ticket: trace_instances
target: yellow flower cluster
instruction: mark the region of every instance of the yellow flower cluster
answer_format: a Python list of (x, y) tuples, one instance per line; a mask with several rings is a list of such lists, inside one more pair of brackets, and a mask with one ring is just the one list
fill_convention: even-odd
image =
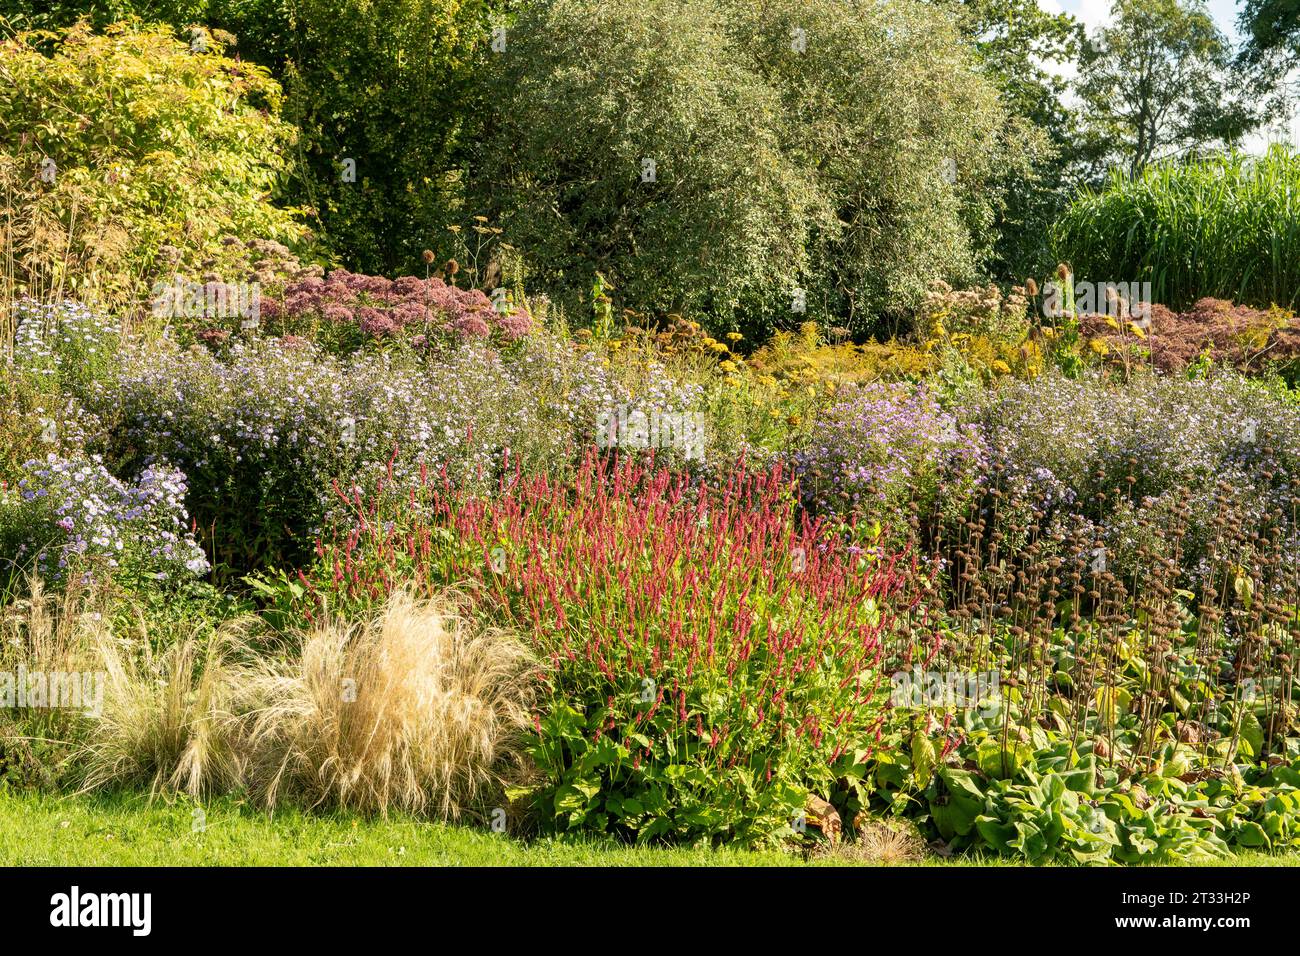
[(1010, 375), (1033, 378), (1043, 370), (1045, 358), (1037, 336), (1051, 329), (1035, 329), (1030, 323), (1029, 300), (1024, 289), (1017, 287), (1005, 295), (994, 285), (972, 290), (954, 290), (943, 281), (935, 281), (926, 295), (919, 325), (927, 334), (920, 348), (940, 360), (955, 360), (981, 378), (988, 379)]

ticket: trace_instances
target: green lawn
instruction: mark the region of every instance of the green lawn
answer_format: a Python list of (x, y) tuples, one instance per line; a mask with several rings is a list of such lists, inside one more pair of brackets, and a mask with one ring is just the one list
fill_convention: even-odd
[(257, 865), (324, 866), (337, 865), (488, 866), (796, 865), (800, 858), (778, 852), (758, 853), (649, 849), (544, 841), (528, 844), (479, 828), (436, 824), (401, 816), (372, 820), (345, 815), (305, 814), (293, 810), (269, 816), (233, 801), (218, 801), (205, 805), (206, 829), (197, 828), (195, 804), (118, 795), (66, 797), (20, 793), (0, 793), (0, 865)]
[[(549, 840), (526, 843), (475, 828), (434, 824), (403, 817), (371, 821), (345, 815), (308, 815), (291, 811), (269, 816), (232, 801), (218, 801), (205, 806), (206, 828), (198, 828), (196, 806), (187, 802), (150, 801), (140, 796), (59, 796), (25, 793), (0, 793), (0, 865), (207, 866), (275, 865), (298, 866), (365, 865), (480, 866), (805, 866), (801, 857), (784, 853), (633, 848), (589, 842), (578, 843)], [(1223, 865), (1298, 865), (1300, 857), (1257, 853), (1236, 857)], [(928, 859), (925, 865), (999, 865), (999, 860), (967, 856), (953, 860)], [(814, 864), (840, 864), (841, 859), (817, 859)]]

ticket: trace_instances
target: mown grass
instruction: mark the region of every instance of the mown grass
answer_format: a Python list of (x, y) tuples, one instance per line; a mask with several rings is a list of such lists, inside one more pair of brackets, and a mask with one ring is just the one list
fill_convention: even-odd
[(401, 815), (372, 820), (349, 814), (308, 814), (288, 809), (269, 815), (230, 799), (203, 804), (205, 828), (195, 827), (198, 804), (188, 801), (166, 802), (133, 795), (71, 796), (0, 793), (0, 863), (7, 865), (202, 866), (560, 866), (733, 865), (776, 866), (797, 864), (800, 858), (778, 852), (760, 853), (615, 847), (598, 843), (524, 842), (480, 828), (432, 823)]
[[(199, 805), (187, 801), (151, 801), (140, 795), (63, 796), (9, 792), (0, 794), (0, 866), (547, 866), (742, 866), (767, 867), (845, 864), (834, 856), (807, 860), (796, 854), (726, 850), (638, 848), (593, 841), (570, 842), (547, 839), (527, 843), (482, 829), (430, 823), (402, 815), (373, 820), (347, 814), (309, 815), (292, 809), (269, 815), (230, 799), (204, 805), (202, 819), (196, 814)], [(1218, 865), (1283, 866), (1300, 865), (1300, 855), (1241, 854)], [(920, 866), (1016, 865), (1010, 862), (977, 854), (945, 859), (929, 856)], [(207, 827), (198, 828), (195, 820), (203, 819)]]

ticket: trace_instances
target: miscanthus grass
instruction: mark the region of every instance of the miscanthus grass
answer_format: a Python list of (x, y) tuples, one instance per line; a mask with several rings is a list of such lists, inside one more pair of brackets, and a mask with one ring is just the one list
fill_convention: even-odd
[(1300, 297), (1300, 156), (1280, 144), (1260, 158), (1235, 153), (1152, 165), (1135, 178), (1116, 172), (1101, 189), (1081, 192), (1052, 231), (1057, 254), (1072, 264), (1079, 278), (1096, 282), (1151, 282), (1153, 300), (1180, 309), (1206, 295), (1261, 306), (1295, 307)]

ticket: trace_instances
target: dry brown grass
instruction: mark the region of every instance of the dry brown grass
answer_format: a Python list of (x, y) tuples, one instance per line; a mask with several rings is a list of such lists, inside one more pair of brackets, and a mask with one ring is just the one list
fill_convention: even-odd
[(860, 826), (855, 841), (842, 841), (822, 851), (825, 856), (842, 862), (882, 866), (904, 865), (920, 861), (926, 855), (926, 844), (912, 826), (902, 821), (868, 820)]
[(248, 720), (249, 783), (260, 800), (273, 807), (287, 796), (309, 805), (344, 806), (366, 812), (387, 812), (390, 808), (454, 819), (504, 780), (502, 775), (515, 761), (515, 745), (527, 724), (534, 663), (522, 644), (506, 632), (472, 627), (449, 598), (421, 601), (400, 593), (374, 619), (358, 625), (325, 624), (304, 635), (300, 648), (283, 662), (265, 662), (243, 688), (258, 703)]
[(185, 792), (196, 796), (236, 789), (242, 785), (245, 763), (235, 702), (248, 669), (242, 662), (248, 655), (242, 622), (224, 624), (213, 636), (191, 634), (155, 653), (146, 640), (141, 648), (125, 646), (108, 634), (96, 642), (96, 653), (106, 676), (103, 713), (79, 755), (84, 767), (84, 790), (123, 784), (148, 786), (153, 792)]
[(201, 796), (246, 789), (259, 803), (272, 808), (286, 801), (383, 813), (393, 809), (454, 819), (492, 795), (522, 766), (520, 742), (527, 728), (536, 666), (523, 644), (508, 632), (477, 627), (460, 614), (460, 602), (446, 595), (423, 601), (399, 593), (372, 619), (358, 624), (330, 623), (282, 639), (277, 654), (260, 653), (253, 645), (261, 630), (255, 618), (226, 622), (213, 632), (186, 633), (155, 650), (144, 621), (125, 639), (102, 614), (86, 613), (83, 601), (44, 596), (37, 582), (29, 598), (0, 615), (0, 664), (50, 671), (97, 671), (105, 683), (100, 717), (64, 716), (82, 790), (129, 786)]
[(0, 669), (13, 670), (20, 664), (32, 671), (68, 671), (84, 669), (94, 661), (90, 649), (97, 638), (107, 627), (96, 596), (74, 588), (64, 595), (48, 594), (39, 580), (32, 580), (27, 588), (25, 596), (0, 609)]
[(90, 594), (73, 586), (66, 594), (46, 594), (39, 579), (30, 582), (27, 597), (14, 602), (0, 613), (0, 670), (93, 675), (98, 713), (62, 709), (30, 710), (14, 721), (12, 734), (57, 734), (74, 751), (70, 759), (83, 790), (120, 785), (144, 785), (155, 791), (182, 791), (197, 795), (240, 786), (242, 778), (237, 722), (231, 707), (246, 652), (241, 624), (226, 624), (213, 635), (190, 633), (154, 652), (147, 624), (137, 616), (134, 627), (113, 627), (112, 616), (120, 623), (129, 618), (128, 608), (102, 594)]
[[(102, 613), (104, 595), (88, 593), (74, 585), (68, 593), (55, 596), (44, 591), (40, 581), (34, 581), (24, 590), (25, 595), (0, 607), (0, 666), (8, 692), (16, 694), (10, 703), (17, 704), (17, 685), (25, 673), (81, 674), (99, 668), (92, 647), (108, 626)], [(0, 709), (0, 768), (8, 780), (46, 786), (58, 784), (72, 761), (89, 723), (84, 712), (69, 708), (17, 707)]]

